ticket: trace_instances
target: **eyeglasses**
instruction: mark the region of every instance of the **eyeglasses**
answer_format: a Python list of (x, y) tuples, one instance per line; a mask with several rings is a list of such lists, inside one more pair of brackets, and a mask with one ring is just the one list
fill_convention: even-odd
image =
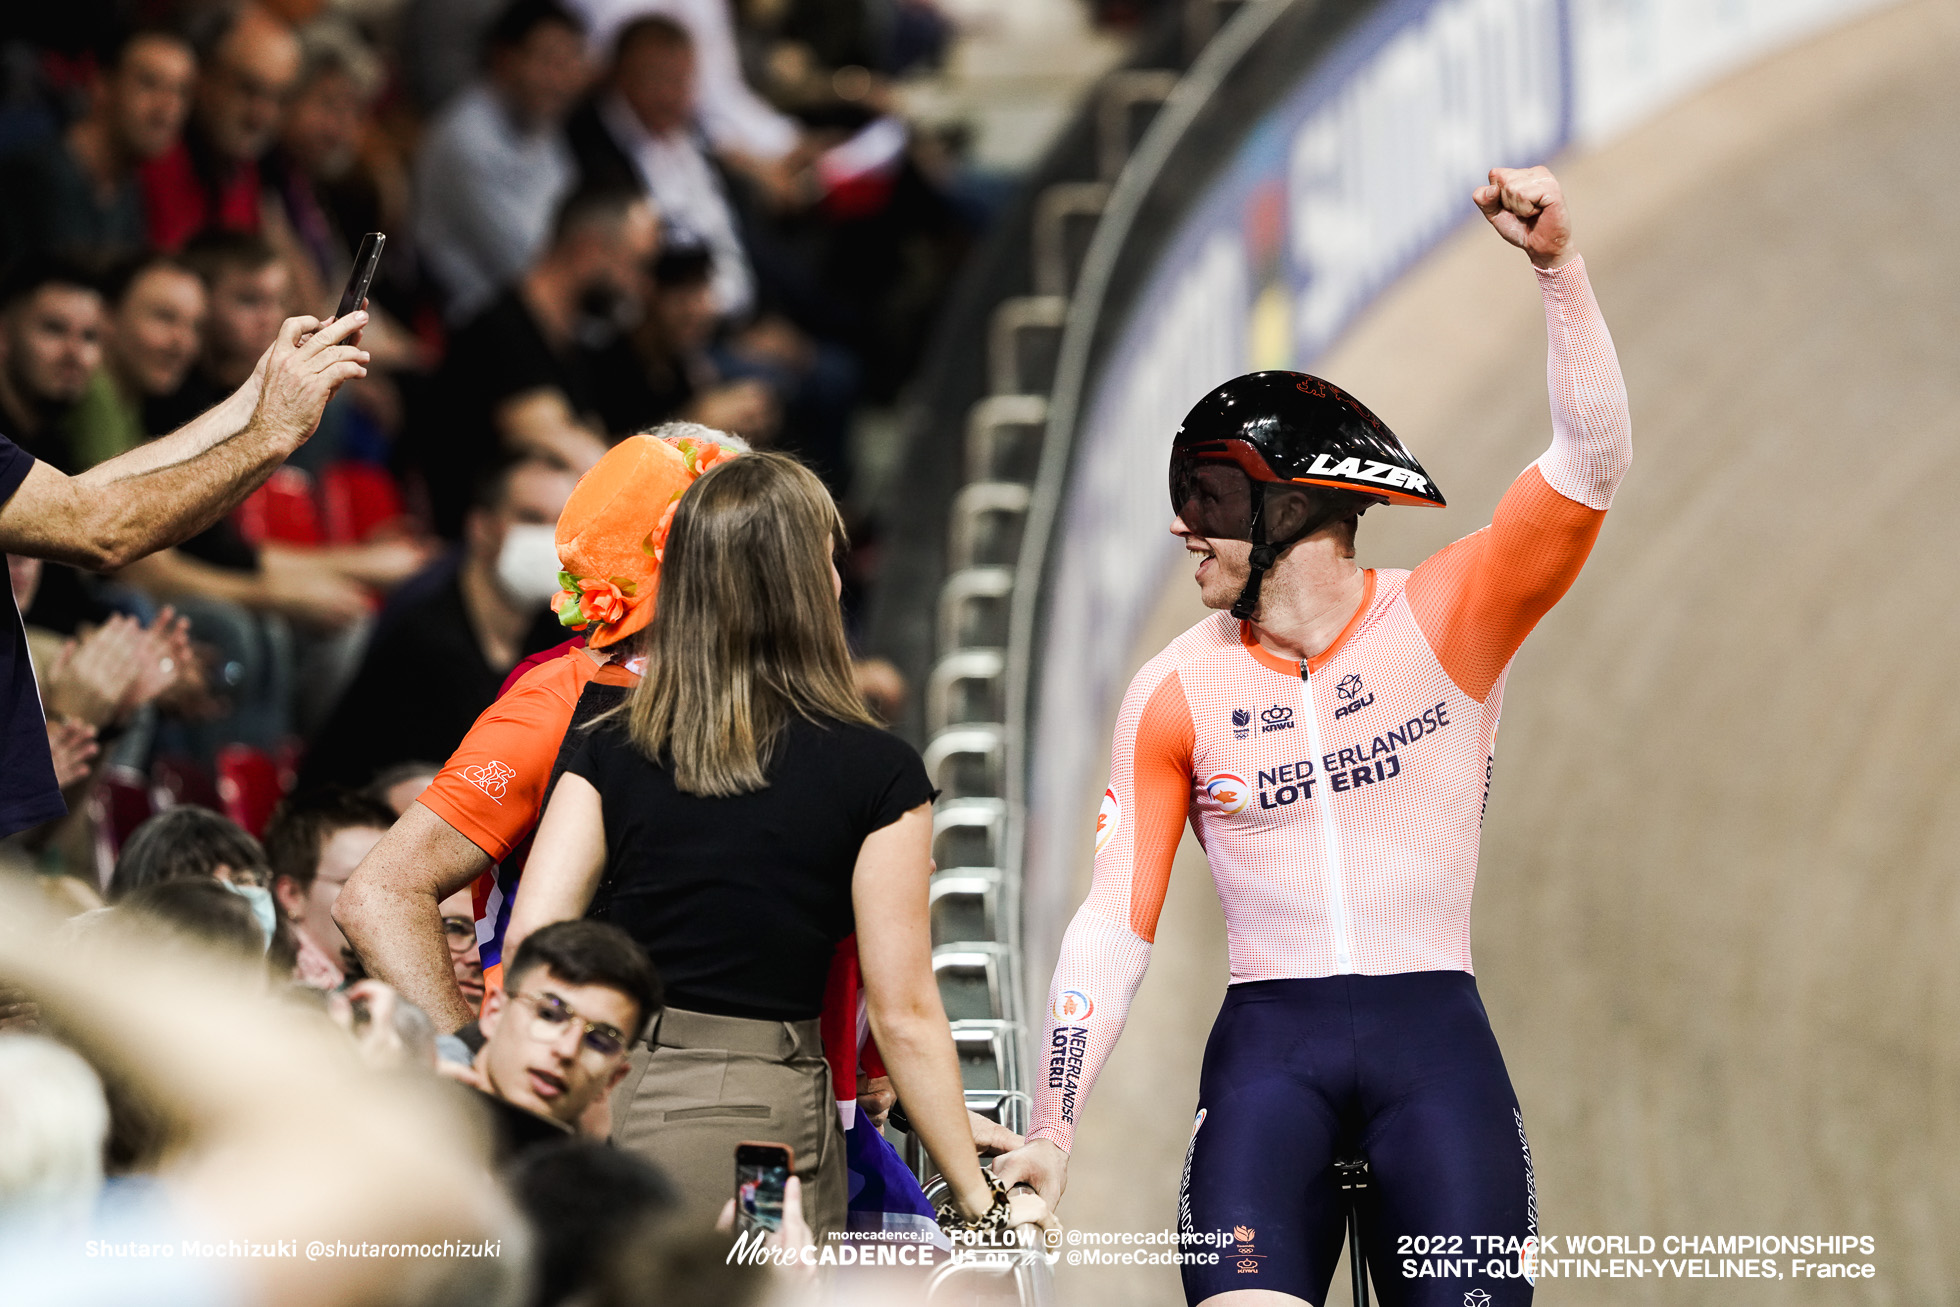
[(537, 996), (517, 994), (511, 996), (511, 1001), (524, 1003), (533, 1008), (534, 1016), (530, 1032), (533, 1038), (546, 1042), (555, 1042), (568, 1025), (577, 1024), (583, 1027), (581, 1046), (604, 1058), (615, 1057), (625, 1052), (627, 1037), (610, 1025), (585, 1021), (578, 1013), (554, 995)]
[(456, 952), (465, 952), (476, 939), (475, 923), (471, 919), (456, 916), (442, 917), (442, 925), (449, 947)]

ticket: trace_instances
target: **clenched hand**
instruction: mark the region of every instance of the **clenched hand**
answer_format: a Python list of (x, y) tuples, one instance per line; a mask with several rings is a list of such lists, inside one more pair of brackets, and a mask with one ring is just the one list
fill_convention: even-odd
[(1488, 184), (1474, 190), (1472, 198), (1492, 226), (1506, 241), (1526, 251), (1535, 266), (1546, 270), (1557, 268), (1578, 255), (1572, 240), (1570, 219), (1559, 182), (1547, 167), (1523, 169), (1491, 169)]

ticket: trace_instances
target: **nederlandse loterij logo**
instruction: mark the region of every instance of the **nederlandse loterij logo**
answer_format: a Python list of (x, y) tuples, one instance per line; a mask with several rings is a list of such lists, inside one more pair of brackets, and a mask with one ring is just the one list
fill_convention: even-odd
[(1261, 711), (1262, 733), (1268, 733), (1293, 727), (1293, 708), (1285, 705), (1275, 705)]
[(464, 769), (461, 774), (464, 780), (478, 788), (499, 805), (505, 795), (508, 782), (515, 778), (515, 770), (507, 765), (494, 760), (489, 763)]
[(1070, 1024), (1078, 1024), (1087, 1020), (1094, 1010), (1093, 1000), (1083, 991), (1071, 989), (1062, 991), (1057, 997), (1052, 1011), (1058, 1021)]
[(1208, 780), (1204, 788), (1207, 795), (1218, 805), (1224, 815), (1237, 815), (1247, 807), (1251, 799), (1251, 791), (1242, 778), (1230, 773), (1219, 773)]

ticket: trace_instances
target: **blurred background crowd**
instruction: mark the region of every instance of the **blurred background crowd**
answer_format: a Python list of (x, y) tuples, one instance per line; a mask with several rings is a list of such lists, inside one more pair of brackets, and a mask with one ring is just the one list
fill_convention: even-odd
[[(70, 1259), (36, 1269), (37, 1239), (55, 1229), (142, 1236), (250, 1227), (255, 1214), (185, 1179), (189, 1160), (214, 1156), (234, 1195), (288, 1193), (323, 1232), (506, 1238), (515, 1255), (410, 1300), (640, 1302), (648, 1285), (699, 1286), (702, 1301), (750, 1301), (782, 1284), (725, 1274), (720, 1245), (646, 1221), (676, 1204), (671, 1183), (629, 1154), (557, 1137), (594, 1131), (621, 1042), (660, 1004), (660, 987), (632, 939), (590, 922), (539, 932), (502, 974), (530, 1007), (441, 1035), (423, 1012), (362, 972), (332, 914), (338, 891), (524, 660), (568, 640), (548, 602), (561, 585), (554, 527), (579, 477), (623, 437), (674, 420), (698, 422), (804, 459), (845, 507), (852, 542), (840, 562), (851, 634), (878, 569), (875, 479), (890, 463), (891, 414), (920, 361), (952, 282), (1016, 181), (954, 111), (944, 72), (988, 8), (908, 0), (82, 0), (10, 8), (0, 33), (0, 432), (71, 476), (167, 434), (239, 388), (290, 315), (330, 315), (366, 232), (388, 235), (364, 336), (370, 375), (341, 389), (312, 441), (239, 508), (195, 537), (107, 575), (9, 556), (69, 816), (0, 842), (0, 866), (39, 873), (0, 945), (0, 1075), (16, 1088), (0, 1115), (0, 1260), (25, 1301), (116, 1301), (152, 1268), (103, 1264), (84, 1287)], [(143, 1283), (154, 1300), (363, 1300), (362, 1273), (307, 1265)], [(415, 1107), (438, 1067), (487, 1102), (503, 1184), (473, 1196), (441, 1187), (465, 1146)], [(574, 1018), (588, 1021), (552, 1110), (528, 1099), (499, 1111), (498, 1059), (517, 1064)], [(474, 1010), (487, 991), (468, 891), (441, 905), (457, 986)], [(1073, 22), (1097, 48), (1086, 83), (1158, 5), (1082, 5)], [(858, 661), (859, 691), (889, 717), (908, 688), (889, 663)], [(315, 1025), (263, 1025), (265, 992), (325, 1016)], [(364, 1066), (414, 1074), (380, 1082), (349, 1071), (349, 1046)], [(202, 1194), (206, 1223), (182, 1223), (185, 1202)]]
[[(989, 8), (907, 0), (85, 0), (9, 9), (0, 76), (0, 426), (35, 457), (75, 474), (173, 429), (240, 385), (287, 314), (330, 314), (366, 231), (389, 237), (371, 297), (371, 374), (336, 397), (316, 438), (232, 516), (109, 577), (12, 558), (9, 579), (29, 630), (70, 819), (15, 839), (45, 869), (104, 886), (130, 833), (148, 815), (184, 803), (220, 810), (257, 836), (283, 796), (331, 784), (358, 790), (412, 763), (441, 763), (517, 662), (566, 638), (545, 605), (559, 583), (550, 530), (576, 479), (619, 437), (669, 419), (694, 420), (800, 456), (818, 470), (850, 514), (846, 606), (853, 620), (876, 576), (878, 524), (869, 509), (891, 412), (920, 359), (953, 276), (1014, 183), (948, 102), (946, 71)], [(1091, 41), (1116, 42), (1155, 5), (1087, 5), (1074, 20)], [(889, 664), (862, 663), (861, 686), (889, 716), (906, 688)]]

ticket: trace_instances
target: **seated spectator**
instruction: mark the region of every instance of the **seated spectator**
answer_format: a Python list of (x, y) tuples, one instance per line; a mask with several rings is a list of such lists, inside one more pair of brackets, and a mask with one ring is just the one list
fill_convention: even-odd
[(138, 166), (177, 147), (188, 111), (196, 66), (190, 45), (179, 36), (159, 30), (140, 29), (123, 39), (91, 81), (88, 111), (63, 132), (0, 161), (0, 194), (8, 198), (0, 210), (0, 268), (29, 253), (52, 250), (103, 260), (135, 253), (148, 243)]
[[(484, 1041), (475, 1058), (471, 1082), (482, 1092), (533, 1117), (543, 1117), (567, 1133), (629, 1073), (628, 1051), (661, 1005), (661, 985), (643, 950), (620, 929), (597, 921), (567, 921), (533, 932), (505, 974), (504, 987), (488, 994), (479, 1026)], [(510, 1113), (500, 1114), (500, 1129), (509, 1130)]]
[(291, 271), (276, 249), (261, 235), (240, 232), (212, 231), (201, 234), (183, 248), (183, 261), (204, 282), (208, 305), (199, 357), (182, 390), (158, 412), (164, 426), (175, 426), (186, 413), (199, 411), (249, 377), (294, 299)]
[(444, 936), (449, 949), (454, 979), (465, 1003), (474, 1014), (480, 1014), (485, 992), (482, 957), (474, 915), (472, 890), (467, 887), (442, 901), (440, 907)]
[(298, 950), (298, 980), (311, 987), (330, 991), (363, 974), (360, 962), (332, 918), (332, 908), (346, 879), (395, 820), (387, 807), (364, 795), (338, 790), (327, 790), (291, 797), (275, 812), (267, 831), (265, 845), (273, 877), (271, 886), (278, 909), (295, 931)]
[(260, 161), (273, 142), (284, 103), (300, 70), (300, 47), (289, 25), (256, 4), (205, 9), (196, 33), (200, 65), (189, 128), (174, 148), (144, 164), (141, 174), (150, 242), (171, 251), (207, 227), (244, 232), (261, 230)]
[(111, 905), (150, 886), (183, 879), (213, 879), (242, 888), (269, 888), (271, 875), (265, 850), (258, 840), (221, 814), (193, 805), (179, 805), (147, 819), (125, 841), (106, 893)]
[[(202, 697), (202, 668), (193, 655), (185, 622), (166, 607), (147, 628), (127, 614), (113, 614), (105, 622), (68, 639), (36, 625), (25, 628), (59, 786), (70, 800), (77, 797), (100, 755), (99, 740), (125, 728), (152, 703), (167, 697), (173, 708), (185, 709)], [(46, 565), (40, 560), (8, 554), (9, 582), (17, 610), (32, 612)], [(80, 871), (89, 858), (72, 844), (66, 851), (71, 870)]]
[[(381, 89), (383, 71), (377, 58), (351, 27), (327, 18), (299, 31), (302, 61), (276, 140), (263, 165), (268, 193), (283, 212), (303, 257), (298, 263), (305, 278), (303, 302), (327, 304), (347, 275), (363, 232), (388, 229), (373, 182), (359, 166), (370, 105)], [(352, 208), (353, 225), (344, 225), (344, 202)]]
[[(45, 254), (28, 256), (0, 276), (0, 425), (14, 442), (36, 458), (67, 474), (79, 473), (70, 431), (91, 378), (101, 363), (105, 314), (103, 300), (93, 276), (77, 263)], [(34, 608), (21, 610), (29, 624), (62, 633), (72, 633), (84, 622), (100, 622), (110, 614), (77, 569), (57, 564), (43, 570)]]
[[(803, 144), (800, 125), (752, 90), (744, 76), (730, 0), (568, 0), (588, 23), (592, 49), (610, 52), (624, 28), (637, 19), (653, 15), (664, 17), (685, 30), (698, 53), (700, 119), (703, 131), (715, 150), (726, 158), (759, 164), (778, 164), (791, 157)], [(780, 9), (779, 5), (753, 7), (759, 11)], [(758, 15), (744, 14), (745, 28)]]
[(566, 633), (546, 604), (559, 587), (553, 529), (575, 482), (571, 474), (535, 459), (507, 463), (483, 479), (465, 524), (463, 548), (408, 583), (381, 617), (360, 667), (308, 751), (300, 774), (304, 789), (329, 782), (365, 786), (382, 767), (405, 760), (449, 756), (520, 658), (562, 642)]
[[(656, 415), (629, 345), (617, 332), (614, 319), (644, 303), (645, 268), (658, 244), (659, 226), (651, 207), (630, 189), (580, 191), (563, 203), (549, 244), (523, 277), (452, 338), (438, 386), (445, 399), (446, 421), (428, 431), (418, 454), (440, 533), (453, 538), (461, 532), (467, 496), (476, 477), (506, 454), (531, 454), (581, 474), (606, 451), (609, 432), (622, 434), (648, 424)], [(594, 333), (610, 333), (610, 339), (596, 345), (589, 340)]]
[(662, 415), (736, 433), (765, 446), (776, 433), (781, 418), (775, 396), (766, 384), (753, 378), (725, 380), (710, 350), (720, 320), (713, 304), (712, 257), (706, 248), (692, 243), (664, 247), (653, 266), (650, 308), (634, 333), (634, 344)]
[(567, 132), (583, 173), (590, 182), (632, 181), (650, 194), (668, 228), (706, 246), (712, 255), (715, 309), (724, 319), (741, 320), (750, 315), (756, 304), (755, 276), (741, 238), (736, 210), (697, 132), (695, 120), (696, 57), (689, 31), (668, 17), (638, 17), (620, 31), (599, 95), (576, 114)]
[(258, 968), (263, 966), (274, 937), (269, 924), (261, 919), (252, 900), (223, 881), (194, 877), (157, 881), (126, 895), (112, 911), (153, 929), (162, 938)]
[(0, 285), (0, 418), (14, 443), (66, 473), (78, 472), (69, 444), (68, 424), (102, 358), (105, 304), (94, 278), (77, 264), (46, 255), (29, 258), (8, 271)]
[[(325, 312), (335, 304), (365, 232), (387, 232), (390, 242), (370, 289), (370, 322), (361, 339), (380, 373), (427, 367), (423, 343), (402, 325), (401, 316), (413, 313), (421, 298), (420, 261), (408, 236), (408, 174), (388, 132), (379, 129), (372, 112), (386, 76), (378, 57), (348, 21), (326, 16), (301, 27), (302, 69), (280, 128), (279, 140), (262, 165), (269, 198), (278, 206), (298, 257), (288, 261), (299, 281), (302, 302)], [(371, 400), (386, 376), (372, 375), (364, 385), (348, 392), (351, 400)], [(378, 402), (365, 404), (384, 427), (392, 427), (396, 413)]]
[[(224, 739), (270, 748), (322, 716), (355, 668), (372, 603), (369, 588), (392, 589), (427, 562), (428, 548), (407, 539), (328, 547), (249, 542), (226, 518), (176, 548), (145, 557), (118, 575), (153, 601), (171, 601), (191, 618), (195, 638), (215, 646), (236, 675), (225, 687), (234, 712), (186, 747), (204, 753)], [(198, 364), (174, 395), (145, 397), (145, 430), (155, 434), (250, 374), (281, 319), (291, 282), (288, 266), (262, 237), (220, 231), (201, 236), (186, 246), (182, 265), (195, 271), (206, 289), (209, 307)], [(134, 377), (149, 373), (158, 385), (168, 379), (162, 362), (140, 337), (140, 318), (119, 310), (111, 334), (112, 367)], [(129, 295), (158, 275), (131, 281)]]
[(437, 115), (422, 143), (416, 170), (416, 236), (435, 278), (446, 293), (451, 321), (465, 321), (480, 311), (532, 263), (549, 238), (554, 210), (575, 183), (576, 169), (562, 134), (563, 123), (589, 81), (580, 22), (552, 0), (513, 0), (488, 30), (484, 76)]
[[(725, 378), (751, 377), (765, 382), (787, 409), (794, 444), (840, 494), (846, 485), (844, 446), (857, 385), (857, 363), (843, 350), (814, 341), (801, 327), (766, 303), (738, 208), (696, 130), (697, 53), (686, 28), (659, 15), (636, 19), (622, 28), (601, 94), (574, 117), (567, 131), (589, 184), (629, 179), (650, 194), (671, 237), (704, 246), (710, 256), (718, 372)], [(793, 288), (807, 322), (836, 316), (808, 273), (779, 258), (775, 289)]]
[(159, 431), (146, 422), (145, 407), (166, 400), (183, 386), (199, 356), (208, 305), (203, 282), (190, 266), (168, 254), (149, 254), (125, 262), (106, 279), (108, 314), (102, 367), (93, 374), (73, 416), (71, 447), (76, 466), (87, 468), (134, 449)]

